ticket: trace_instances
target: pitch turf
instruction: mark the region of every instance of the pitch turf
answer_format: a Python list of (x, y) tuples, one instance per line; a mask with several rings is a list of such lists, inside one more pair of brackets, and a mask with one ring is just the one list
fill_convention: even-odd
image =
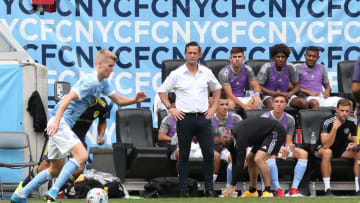
[[(243, 203), (253, 203), (257, 202), (276, 203), (285, 203), (289, 202), (294, 203), (350, 203), (360, 203), (360, 197), (313, 197), (291, 198), (279, 198), (275, 197), (273, 198), (241, 198), (243, 199), (237, 198), (189, 198), (183, 199), (185, 198), (149, 199), (113, 199), (109, 200), (109, 203), (157, 203), (161, 202), (174, 203), (236, 203), (240, 202)], [(84, 203), (87, 201), (84, 199), (72, 199), (68, 200), (58, 200), (57, 203)], [(30, 199), (28, 203), (47, 203), (42, 200), (38, 200)], [(8, 200), (1, 200), (0, 203), (10, 202)]]

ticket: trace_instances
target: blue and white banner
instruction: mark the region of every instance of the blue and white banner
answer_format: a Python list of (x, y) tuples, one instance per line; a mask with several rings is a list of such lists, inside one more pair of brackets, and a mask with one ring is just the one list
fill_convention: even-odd
[[(303, 55), (307, 46), (312, 45), (321, 47), (320, 62), (326, 65), (333, 91), (337, 93), (337, 78), (336, 67), (338, 62), (344, 60), (355, 60), (360, 54), (360, 2), (356, 0), (290, 0), (151, 0), (57, 0), (57, 13), (43, 13), (35, 12), (28, 1), (2, 0), (0, 4), (0, 22), (8, 28), (34, 59), (48, 67), (49, 71), (49, 90), (52, 90), (54, 81), (63, 80), (73, 83), (83, 74), (92, 70), (96, 53), (101, 49), (109, 49), (119, 57), (111, 81), (117, 92), (124, 96), (134, 96), (136, 91), (145, 91), (150, 99), (138, 106), (152, 109), (152, 103), (155, 93), (161, 82), (161, 61), (167, 59), (184, 58), (184, 47), (188, 41), (199, 41), (204, 55), (203, 60), (228, 58), (231, 46), (240, 46), (246, 48), (245, 59), (269, 59), (269, 47), (278, 43), (286, 43), (291, 49), (290, 61), (304, 60)], [(106, 143), (110, 144), (115, 141), (115, 107), (106, 131)], [(96, 142), (96, 128), (92, 129), (89, 138), (90, 145)]]

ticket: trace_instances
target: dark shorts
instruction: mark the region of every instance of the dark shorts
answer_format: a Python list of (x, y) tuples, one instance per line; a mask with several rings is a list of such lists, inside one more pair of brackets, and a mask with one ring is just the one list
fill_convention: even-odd
[[(344, 145), (343, 147), (339, 148), (330, 148), (332, 151), (332, 158), (337, 158), (341, 157), (341, 156), (345, 151), (348, 144)], [(314, 151), (314, 153), (315, 157), (320, 158), (318, 155), (318, 151), (324, 146), (321, 145), (317, 145)]]
[(284, 137), (285, 139), (284, 133), (286, 136), (286, 133), (284, 129), (282, 128), (275, 129), (277, 128), (275, 128), (270, 135), (266, 136), (264, 140), (260, 143), (256, 145), (253, 145), (251, 152), (255, 154), (258, 150), (260, 150), (268, 154), (269, 155), (277, 155), (279, 151), (285, 140)]

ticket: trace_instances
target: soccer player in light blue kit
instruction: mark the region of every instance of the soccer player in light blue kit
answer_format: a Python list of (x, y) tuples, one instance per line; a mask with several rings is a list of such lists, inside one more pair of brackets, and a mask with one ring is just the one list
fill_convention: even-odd
[[(16, 203), (27, 203), (27, 197), (31, 192), (39, 187), (44, 183), (54, 177), (58, 177), (52, 188), (43, 195), (44, 200), (49, 200), (55, 202), (58, 191), (62, 186), (76, 170), (83, 163), (88, 159), (88, 153), (79, 139), (71, 129), (75, 123), (77, 119), (89, 106), (95, 102), (96, 98), (103, 94), (110, 97), (113, 102), (120, 106), (128, 105), (144, 101), (147, 95), (143, 92), (138, 92), (134, 98), (129, 98), (121, 96), (113, 90), (108, 79), (113, 70), (117, 57), (111, 52), (107, 50), (100, 50), (96, 56), (95, 61), (95, 71), (84, 76), (75, 84), (69, 94), (65, 95), (61, 101), (57, 105), (51, 114), (46, 131), (49, 137), (49, 148), (48, 157), (51, 161), (48, 169), (41, 172), (18, 193), (12, 195), (11, 202)], [(65, 158), (70, 153), (74, 156), (65, 163)]]

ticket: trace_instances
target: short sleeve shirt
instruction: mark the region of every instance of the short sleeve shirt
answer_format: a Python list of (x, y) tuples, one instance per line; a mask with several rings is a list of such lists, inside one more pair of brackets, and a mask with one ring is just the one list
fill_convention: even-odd
[[(265, 83), (266, 83), (271, 71), (271, 63), (265, 63), (260, 69), (260, 70), (257, 75), (257, 79), (260, 85), (265, 85)], [(288, 70), (289, 74), (289, 81), (294, 84), (299, 82), (299, 77), (294, 67), (291, 63), (287, 63)], [(281, 72), (277, 72), (280, 74), (281, 74), (283, 70), (279, 71)]]

